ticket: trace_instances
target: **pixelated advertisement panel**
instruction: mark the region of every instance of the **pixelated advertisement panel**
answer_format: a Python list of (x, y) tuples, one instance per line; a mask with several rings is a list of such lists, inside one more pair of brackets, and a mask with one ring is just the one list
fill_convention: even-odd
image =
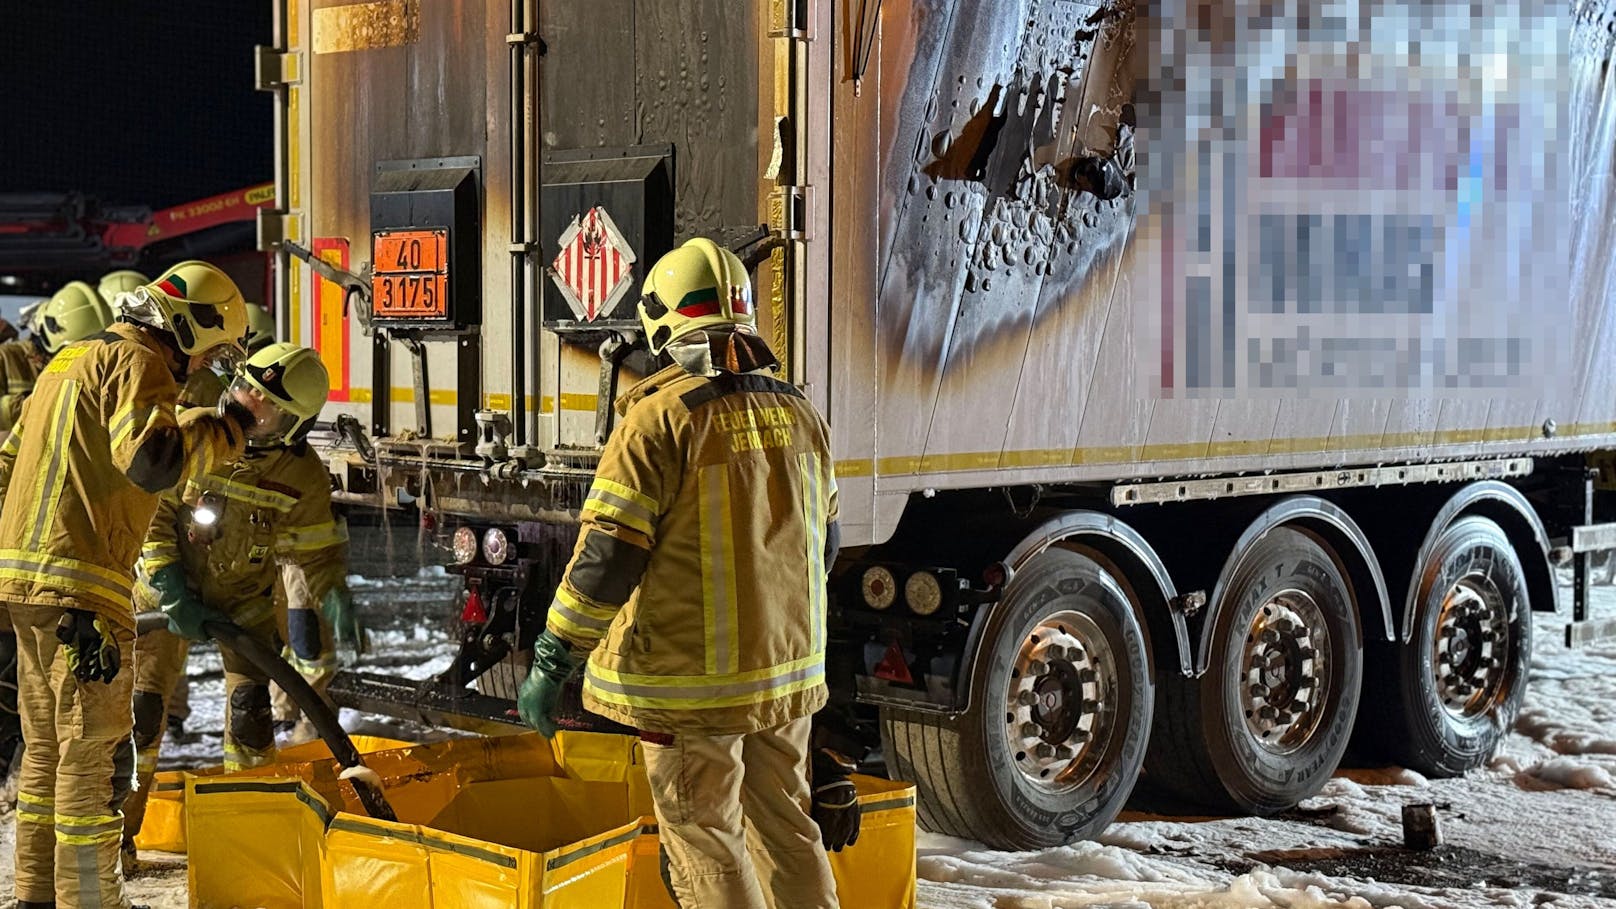
[(1575, 322), (1572, 260), (1581, 219), (1604, 216), (1604, 207), (1579, 211), (1572, 192), (1579, 150), (1570, 133), (1571, 110), (1597, 101), (1575, 97), (1569, 4), (1529, 2), (1262, 2), (1164, 4), (1140, 20), (1151, 44), (1140, 170), (1140, 228), (1159, 243), (1159, 260), (1135, 262), (1136, 286), (1160, 299), (1156, 357), (1140, 357), (1142, 385), (1168, 397), (1429, 394), (1445, 397), (1537, 397), (1565, 393)]

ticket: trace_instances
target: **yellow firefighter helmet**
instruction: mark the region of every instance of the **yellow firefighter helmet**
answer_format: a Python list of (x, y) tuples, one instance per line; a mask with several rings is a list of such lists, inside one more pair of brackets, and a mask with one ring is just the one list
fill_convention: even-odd
[(97, 286), (97, 291), (105, 301), (111, 304), (119, 294), (132, 292), (137, 288), (150, 282), (149, 278), (140, 272), (128, 269), (123, 269), (110, 272), (101, 278)]
[(638, 311), (652, 353), (660, 354), (669, 343), (695, 331), (715, 327), (753, 327), (755, 320), (751, 284), (745, 266), (735, 254), (706, 238), (694, 238), (664, 255), (651, 269), (643, 285)]
[(253, 303), (247, 303), (248, 329), (245, 341), (245, 348), (249, 354), (256, 352), (275, 342), (276, 331), (273, 318), (265, 306)]
[(232, 279), (217, 267), (201, 261), (189, 260), (173, 266), (154, 281), (118, 297), (113, 307), (122, 315), (132, 320), (170, 333), (181, 351), (188, 355), (224, 352), (242, 354), (241, 342), (248, 328), (248, 317), (242, 295)]
[(85, 339), (106, 329), (111, 323), (113, 318), (110, 308), (93, 287), (82, 281), (73, 281), (62, 288), (36, 311), (32, 327), (45, 353), (53, 355), (67, 345)]
[(227, 405), (230, 400), (252, 412), (257, 423), (246, 431), (249, 445), (260, 447), (293, 444), (306, 434), (326, 401), (329, 389), (328, 372), (316, 351), (286, 342), (271, 343), (251, 355), (226, 391)]

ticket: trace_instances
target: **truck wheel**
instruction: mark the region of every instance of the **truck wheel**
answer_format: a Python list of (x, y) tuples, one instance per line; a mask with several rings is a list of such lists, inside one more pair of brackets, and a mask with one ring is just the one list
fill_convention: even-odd
[(1446, 527), (1437, 538), (1419, 574), (1412, 639), (1406, 645), (1379, 641), (1371, 651), (1377, 659), (1369, 682), (1375, 714), (1375, 738), (1383, 756), (1432, 777), (1452, 777), (1482, 765), (1512, 725), (1523, 699), (1529, 674), (1532, 634), (1530, 599), (1518, 555), (1499, 526), (1485, 517), (1466, 516)]
[(1127, 595), (1112, 574), (1088, 556), (1064, 549), (1050, 549), (1033, 557), (1013, 579), (985, 629), (968, 712), (955, 718), (891, 708), (882, 710), (882, 734), (891, 776), (917, 784), (919, 822), (929, 830), (978, 840), (998, 848), (1017, 850), (1053, 846), (1096, 835), (1114, 819), (1130, 794), (1142, 765), (1148, 741), (1154, 695), (1148, 644)]
[(1350, 589), (1330, 553), (1311, 534), (1281, 526), (1256, 539), (1232, 577), (1213, 621), (1209, 666), (1201, 677), (1189, 680), (1177, 674), (1163, 680), (1154, 747), (1147, 763), (1147, 780), (1189, 803), (1218, 811), (1268, 815), (1289, 808), (1323, 788), (1348, 745), (1359, 698), (1362, 667), (1362, 637)]

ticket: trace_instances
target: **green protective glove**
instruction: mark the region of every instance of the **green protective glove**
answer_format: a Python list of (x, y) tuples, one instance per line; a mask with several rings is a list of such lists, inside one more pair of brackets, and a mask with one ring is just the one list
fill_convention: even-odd
[(555, 716), (559, 703), (562, 686), (576, 666), (567, 643), (547, 629), (535, 640), (533, 662), (529, 675), (520, 688), (517, 700), (518, 712), (523, 722), (540, 732), (545, 738), (553, 738), (557, 731)]
[(64, 649), (68, 665), (74, 676), (81, 682), (99, 681), (109, 683), (117, 676), (121, 667), (121, 658), (116, 640), (105, 620), (92, 612), (79, 609), (67, 609), (59, 621), (55, 634)]
[(321, 610), (333, 630), (337, 645), (341, 647), (351, 647), (357, 655), (364, 655), (368, 648), (368, 633), (358, 614), (351, 591), (345, 583), (339, 583), (328, 590), (322, 599)]
[(150, 585), (157, 591), (159, 607), (168, 618), (170, 631), (193, 641), (205, 641), (210, 637), (202, 626), (209, 621), (230, 622), (229, 617), (203, 603), (201, 599), (187, 584), (183, 567), (178, 563), (172, 563), (158, 570), (150, 580)]

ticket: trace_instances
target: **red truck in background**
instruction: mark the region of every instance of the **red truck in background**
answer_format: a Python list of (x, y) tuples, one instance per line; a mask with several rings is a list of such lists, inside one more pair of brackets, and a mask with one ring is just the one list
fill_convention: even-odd
[(73, 279), (94, 280), (109, 271), (126, 267), (155, 275), (170, 263), (202, 257), (226, 270), (253, 302), (267, 300), (268, 260), (256, 248), (256, 213), (274, 201), (274, 183), (263, 183), (153, 211), (149, 206), (107, 204), (80, 192), (0, 194), (0, 294), (42, 297)]

